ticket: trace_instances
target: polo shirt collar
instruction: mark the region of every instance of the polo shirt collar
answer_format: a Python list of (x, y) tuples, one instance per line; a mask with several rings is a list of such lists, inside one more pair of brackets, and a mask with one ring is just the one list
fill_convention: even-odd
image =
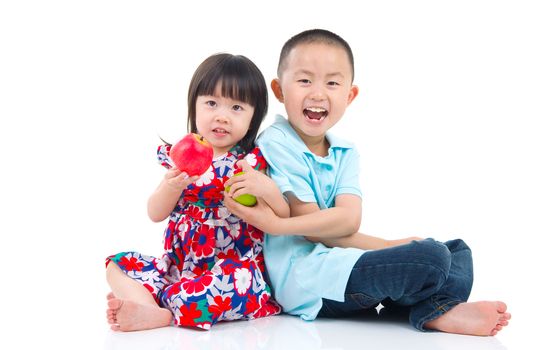
[[(290, 124), (286, 118), (281, 115), (277, 114), (276, 117), (275, 123), (286, 129), (288, 132), (288, 134), (293, 136), (293, 140), (294, 147), (296, 147), (304, 153), (306, 153), (314, 155), (306, 146), (302, 140)], [(350, 149), (354, 147), (353, 143), (347, 141), (341, 138), (336, 136), (332, 133), (329, 132), (325, 134), (327, 139), (330, 144), (330, 148), (327, 152), (331, 153), (332, 149), (338, 148), (345, 149)]]

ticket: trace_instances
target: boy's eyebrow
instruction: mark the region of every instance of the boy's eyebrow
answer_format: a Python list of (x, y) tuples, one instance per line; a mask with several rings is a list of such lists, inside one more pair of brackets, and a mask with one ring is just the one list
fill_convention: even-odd
[[(310, 76), (315, 75), (314, 73), (308, 70), (304, 69), (300, 69), (294, 73), (296, 74), (294, 75), (301, 74), (305, 74)], [(325, 75), (326, 78), (331, 77), (338, 76), (344, 78), (345, 76), (343, 73), (339, 72), (332, 72), (334, 73), (329, 73)]]

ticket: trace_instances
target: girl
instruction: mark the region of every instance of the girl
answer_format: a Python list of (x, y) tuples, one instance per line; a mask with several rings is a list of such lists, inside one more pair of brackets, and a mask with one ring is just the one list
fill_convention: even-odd
[(188, 96), (188, 130), (201, 135), (212, 144), (214, 152), (212, 167), (202, 175), (190, 177), (171, 165), (169, 157), (171, 144), (158, 147), (158, 160), (168, 171), (148, 201), (148, 215), (155, 223), (170, 217), (165, 233), (164, 256), (157, 258), (134, 252), (123, 252), (107, 258), (107, 279), (112, 291), (108, 296), (107, 320), (113, 330), (130, 331), (163, 327), (171, 324), (209, 329), (214, 323), (224, 320), (251, 319), (280, 313), (280, 308), (272, 299), (270, 289), (264, 278), (265, 269), (262, 251), (263, 233), (230, 213), (222, 204), (225, 183), (235, 172), (244, 171), (240, 178), (249, 179), (247, 188), (239, 182), (232, 184), (229, 192), (234, 198), (247, 192), (265, 201), (278, 215), (289, 217), (289, 208), (275, 183), (252, 169), (264, 170), (266, 163), (258, 148), (254, 148), (254, 140), (267, 110), (268, 96), (264, 77), (255, 64), (245, 57), (227, 54), (216, 54), (208, 58), (198, 67), (191, 80)]

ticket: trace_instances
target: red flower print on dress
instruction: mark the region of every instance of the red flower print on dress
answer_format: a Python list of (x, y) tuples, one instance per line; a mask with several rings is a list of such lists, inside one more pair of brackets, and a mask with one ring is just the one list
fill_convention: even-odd
[(191, 244), (191, 250), (197, 258), (213, 256), (215, 247), (215, 235), (214, 228), (206, 225), (202, 225), (199, 229), (193, 236)]
[(280, 306), (270, 299), (268, 294), (264, 292), (260, 299), (260, 305), (263, 305), (262, 306), (253, 316), (253, 318), (257, 318), (264, 317), (271, 315), (280, 314), (281, 310)]
[(201, 317), (203, 315), (202, 314), (201, 310), (197, 310), (196, 308), (197, 304), (192, 302), (189, 306), (183, 305), (179, 309), (182, 314), (183, 315), (178, 318), (177, 324), (181, 326), (196, 326), (196, 322), (194, 320)]
[(201, 193), (200, 196), (203, 200), (206, 206), (220, 205), (224, 197), (223, 193), (224, 189), (224, 186), (221, 180), (217, 178), (212, 181)]
[(119, 262), (119, 264), (123, 266), (123, 268), (127, 271), (141, 271), (144, 266), (144, 263), (138, 261), (138, 259), (134, 257), (129, 258), (128, 260), (127, 257), (122, 257)]
[(253, 294), (249, 294), (246, 303), (246, 308), (245, 313), (246, 315), (251, 314), (258, 310), (260, 306), (260, 305), (257, 299), (257, 295)]
[(225, 252), (221, 251), (217, 254), (217, 257), (219, 260), (224, 259), (228, 259), (239, 260), (239, 257), (235, 249), (229, 249)]
[(182, 283), (182, 288), (187, 294), (192, 296), (199, 295), (203, 294), (205, 290), (209, 288), (215, 281), (211, 273), (206, 273), (205, 275), (198, 277), (194, 279), (188, 280)]
[(214, 304), (210, 305), (209, 304), (208, 311), (210, 312), (217, 318), (224, 312), (232, 309), (231, 302), (232, 301), (230, 297), (223, 298), (223, 297), (219, 295), (213, 298)]

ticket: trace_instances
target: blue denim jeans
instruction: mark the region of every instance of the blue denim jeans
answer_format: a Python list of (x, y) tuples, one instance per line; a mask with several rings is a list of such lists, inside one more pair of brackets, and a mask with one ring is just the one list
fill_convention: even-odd
[(351, 272), (346, 289), (344, 302), (323, 299), (323, 305), (318, 317), (341, 317), (370, 311), (381, 302), (386, 308), (407, 312), (411, 324), (417, 329), (425, 331), (423, 324), (440, 316), (458, 304), (468, 300), (473, 281), (473, 271), (471, 250), (461, 239), (440, 243), (430, 238), (420, 241), (414, 241), (408, 244), (386, 249), (365, 252), (359, 259)]

